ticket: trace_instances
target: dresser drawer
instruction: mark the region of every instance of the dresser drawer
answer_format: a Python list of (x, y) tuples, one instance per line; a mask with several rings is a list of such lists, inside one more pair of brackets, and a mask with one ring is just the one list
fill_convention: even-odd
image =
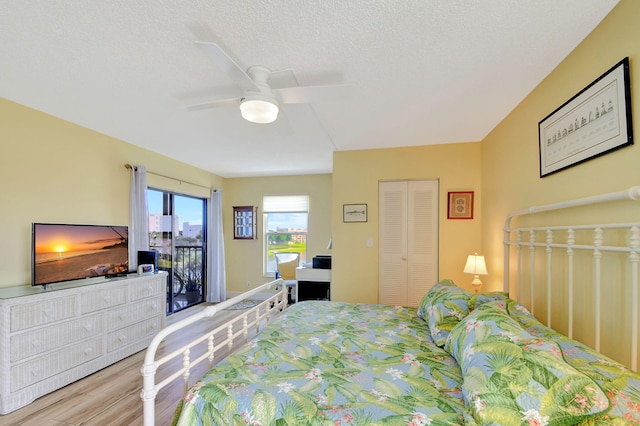
[(158, 274), (152, 274), (145, 277), (138, 282), (129, 284), (129, 300), (134, 301), (156, 296), (162, 296), (166, 291), (166, 279), (158, 279)]
[(32, 303), (16, 305), (11, 307), (10, 317), (11, 332), (15, 332), (37, 326), (44, 325), (57, 321), (74, 317), (76, 314), (76, 308), (77, 300), (75, 296), (69, 296), (71, 297), (55, 298)]
[(15, 391), (48, 378), (84, 363), (102, 356), (102, 338), (94, 338), (94, 339), (67, 347), (63, 349), (11, 367), (11, 391)]
[(81, 313), (84, 314), (116, 306), (123, 305), (126, 301), (127, 287), (125, 284), (120, 286), (83, 293), (81, 296)]
[(106, 323), (107, 331), (111, 331), (119, 329), (141, 321), (165, 312), (164, 298), (157, 298), (145, 300), (110, 311), (106, 313)]
[(51, 326), (37, 329), (12, 336), (10, 340), (10, 355), (12, 363), (19, 361), (44, 352), (59, 348), (102, 333), (102, 316), (98, 315), (91, 316), (82, 318), (61, 323)]
[(113, 332), (109, 333), (107, 337), (107, 352), (110, 352), (144, 340), (144, 338), (148, 336), (150, 338), (158, 332), (161, 328), (162, 316), (160, 315)]

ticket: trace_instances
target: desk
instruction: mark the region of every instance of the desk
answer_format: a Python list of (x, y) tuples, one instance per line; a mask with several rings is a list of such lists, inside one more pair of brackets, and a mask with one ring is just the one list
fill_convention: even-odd
[(298, 267), (296, 270), (297, 290), (296, 291), (297, 301), (310, 300), (330, 300), (331, 280), (331, 269), (325, 269), (302, 267)]

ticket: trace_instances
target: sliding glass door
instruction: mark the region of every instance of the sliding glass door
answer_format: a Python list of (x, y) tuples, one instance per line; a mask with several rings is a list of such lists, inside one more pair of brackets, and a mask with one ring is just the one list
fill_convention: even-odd
[(167, 300), (167, 313), (173, 313), (203, 301), (205, 292), (206, 272), (206, 200), (199, 198), (153, 189), (148, 189), (149, 231), (149, 242), (151, 250), (156, 250), (159, 254), (159, 269), (168, 271)]

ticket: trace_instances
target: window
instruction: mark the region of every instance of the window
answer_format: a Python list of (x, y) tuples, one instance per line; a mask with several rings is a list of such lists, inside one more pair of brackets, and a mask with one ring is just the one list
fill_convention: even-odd
[(300, 253), (300, 263), (306, 262), (309, 200), (308, 195), (288, 195), (284, 196), (264, 196), (263, 201), (264, 272), (266, 276), (274, 276), (276, 269), (275, 252), (293, 252)]
[(147, 189), (149, 217), (149, 241), (150, 249), (159, 252), (158, 268), (168, 272), (167, 295), (167, 313), (172, 313), (203, 301), (206, 272), (206, 200), (199, 198), (153, 189)]

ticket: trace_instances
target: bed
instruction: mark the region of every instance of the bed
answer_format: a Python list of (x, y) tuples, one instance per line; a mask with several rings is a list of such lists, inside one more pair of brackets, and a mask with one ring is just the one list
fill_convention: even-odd
[[(244, 328), (226, 325), (226, 338), (215, 344), (216, 329), (197, 339), (207, 347), (201, 354), (191, 356), (195, 343), (156, 360), (154, 353), (164, 336), (223, 309), (236, 299), (212, 307), (160, 333), (150, 347), (142, 369), (145, 425), (154, 425), (154, 398), (169, 381), (182, 377), (186, 394), (176, 410), (174, 425), (456, 425), (460, 424), (551, 425), (607, 425), (640, 424), (640, 375), (636, 373), (637, 351), (638, 253), (640, 249), (640, 223), (557, 225), (511, 225), (515, 219), (548, 211), (640, 199), (640, 188), (514, 212), (507, 219), (504, 229), (505, 291), (473, 294), (446, 279), (434, 284), (416, 308), (307, 300), (288, 307), (284, 288), (240, 318)], [(167, 378), (156, 383), (155, 371), (175, 357), (183, 360)], [(190, 384), (190, 372), (196, 363), (206, 361), (213, 367)], [(625, 360), (620, 361), (604, 354), (613, 345), (622, 345)], [(630, 326), (625, 332), (612, 332), (607, 321), (613, 317)], [(612, 291), (603, 278), (613, 276), (623, 289)], [(282, 287), (280, 282), (269, 282), (246, 297), (273, 286)], [(248, 343), (235, 347), (235, 336), (242, 336)], [(610, 295), (619, 296), (609, 313)], [(259, 328), (251, 338), (246, 331), (247, 327)], [(218, 348), (225, 353), (219, 363), (215, 355)]]

